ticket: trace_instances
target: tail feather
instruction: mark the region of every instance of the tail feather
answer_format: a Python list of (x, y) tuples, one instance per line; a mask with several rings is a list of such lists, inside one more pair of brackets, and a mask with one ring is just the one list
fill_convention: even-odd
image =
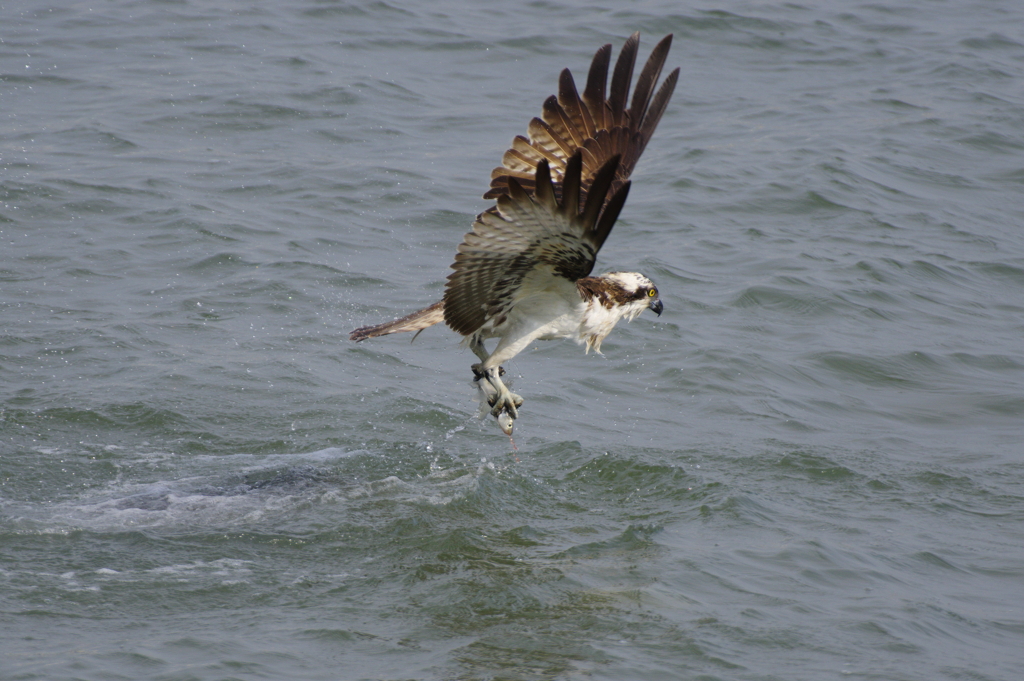
[(444, 320), (443, 300), (428, 307), (405, 316), (396, 320), (377, 325), (360, 327), (351, 332), (350, 340), (358, 342), (364, 340), (393, 333), (409, 331), (421, 331)]

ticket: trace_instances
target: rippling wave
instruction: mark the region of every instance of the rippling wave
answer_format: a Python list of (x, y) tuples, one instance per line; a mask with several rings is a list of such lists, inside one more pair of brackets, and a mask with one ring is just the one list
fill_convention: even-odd
[[(558, 2), (518, 6), (321, 2), (211, 6), (120, 0), (96, 6), (7, 7), (0, 36), (0, 440), (0, 635), (7, 677), (23, 679), (196, 678), (538, 679), (1015, 678), (1022, 663), (1022, 475), (1019, 452), (1024, 400), (1024, 203), (1021, 13), (997, 3), (702, 7), (665, 1), (610, 8)], [(600, 269), (643, 269), (659, 284), (666, 314), (618, 326), (595, 357), (568, 343), (541, 343), (505, 368), (525, 402), (513, 451), (490, 419), (479, 419), (468, 354), (451, 332), (433, 327), (418, 338), (349, 343), (351, 328), (400, 316), (439, 298), (457, 242), (481, 210), (490, 172), (569, 66), (579, 80), (596, 47), (642, 31), (641, 58), (664, 32), (676, 34), (668, 66), (682, 69), (679, 89), (636, 171), (629, 201), (597, 264)]]

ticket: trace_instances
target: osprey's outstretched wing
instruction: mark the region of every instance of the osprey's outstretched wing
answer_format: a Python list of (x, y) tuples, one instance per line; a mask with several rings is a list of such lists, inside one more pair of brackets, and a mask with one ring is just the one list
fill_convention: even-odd
[(565, 68), (560, 75), (558, 96), (552, 95), (544, 102), (541, 117), (532, 119), (528, 128), (529, 139), (518, 135), (503, 156), (502, 166), (492, 171), (491, 188), (483, 198), (494, 198), (508, 192), (508, 178), (516, 178), (523, 187), (532, 192), (535, 171), (540, 160), (547, 159), (554, 179), (560, 185), (569, 157), (582, 148), (583, 164), (581, 186), (585, 192), (598, 170), (615, 154), (622, 158), (612, 188), (612, 192), (628, 179), (659, 122), (676, 85), (679, 68), (670, 73), (655, 94), (655, 87), (671, 46), (672, 34), (663, 38), (653, 50), (641, 72), (628, 109), (627, 104), (639, 42), (639, 33), (634, 33), (625, 43), (614, 68), (610, 88), (606, 93), (612, 45), (604, 45), (594, 56), (582, 97), (578, 93), (572, 74)]
[(500, 325), (515, 303), (524, 278), (535, 272), (573, 282), (588, 275), (592, 269), (601, 244), (617, 218), (628, 194), (629, 182), (625, 182), (608, 199), (620, 160), (614, 155), (591, 179), (591, 189), (584, 202), (580, 188), (582, 162), (581, 153), (576, 153), (567, 162), (559, 200), (546, 159), (540, 161), (533, 182), (535, 193), (531, 195), (514, 177), (509, 180), (506, 193), (499, 196), (495, 207), (479, 215), (473, 227), (458, 248), (443, 302), (445, 320), (452, 329), (466, 336), (474, 333), (490, 319)]
[(458, 249), (446, 287), (443, 307), (446, 324), (463, 335), (471, 335), (492, 319), (499, 324), (515, 302), (515, 296), (524, 279), (533, 271), (574, 281), (587, 276), (627, 197), (629, 176), (658, 123), (676, 84), (679, 69), (672, 71), (655, 94), (655, 87), (672, 41), (669, 34), (654, 49), (642, 71), (628, 109), (627, 103), (640, 35), (635, 34), (627, 40), (614, 69), (609, 93), (605, 93), (612, 46), (606, 45), (596, 52), (582, 99), (567, 68), (560, 76), (559, 95), (547, 98), (541, 118), (534, 118), (529, 127), (530, 140), (518, 135), (503, 159), (503, 167), (493, 170), (491, 188), (484, 198), (497, 198), (497, 205), (479, 215)]

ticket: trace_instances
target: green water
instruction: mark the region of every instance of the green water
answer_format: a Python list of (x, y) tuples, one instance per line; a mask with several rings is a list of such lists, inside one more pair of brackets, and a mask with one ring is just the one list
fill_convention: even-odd
[[(461, 3), (266, 3), (255, 6), (123, 1), (88, 6), (5, 5), (0, 18), (0, 679), (432, 679), (1015, 680), (1024, 661), (1024, 428), (1024, 154), (1024, 13), (1011, 3), (779, 4), (581, 6), (569, 2), (496, 7)], [(352, 328), (394, 318), (438, 300), (457, 243), (481, 209), (490, 171), (569, 68), (581, 79), (595, 48), (642, 30), (641, 59), (663, 33), (676, 33), (668, 66), (682, 68), (679, 89), (636, 171), (629, 200), (597, 268), (641, 270), (657, 282), (666, 310), (617, 327), (596, 357), (569, 343), (540, 343), (505, 368), (525, 404), (516, 428), (516, 453), (491, 420), (478, 420), (468, 353), (446, 329), (352, 345)]]

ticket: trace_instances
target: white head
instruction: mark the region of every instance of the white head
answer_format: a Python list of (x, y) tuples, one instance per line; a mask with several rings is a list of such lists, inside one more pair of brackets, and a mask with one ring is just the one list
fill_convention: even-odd
[(630, 321), (646, 309), (650, 309), (660, 316), (663, 309), (656, 286), (646, 277), (638, 273), (630, 272), (610, 272), (594, 277), (587, 277), (577, 281), (577, 286), (583, 299), (586, 303), (586, 311), (580, 325), (578, 340), (586, 343), (588, 352), (591, 348), (599, 353), (602, 341), (611, 331), (617, 322), (624, 318)]
[(633, 319), (646, 309), (650, 309), (660, 316), (663, 310), (663, 305), (660, 300), (658, 290), (654, 283), (644, 275), (634, 272), (610, 272), (602, 274), (601, 278), (618, 285), (619, 292), (611, 293), (610, 297), (619, 305), (623, 306), (623, 316), (629, 320)]

